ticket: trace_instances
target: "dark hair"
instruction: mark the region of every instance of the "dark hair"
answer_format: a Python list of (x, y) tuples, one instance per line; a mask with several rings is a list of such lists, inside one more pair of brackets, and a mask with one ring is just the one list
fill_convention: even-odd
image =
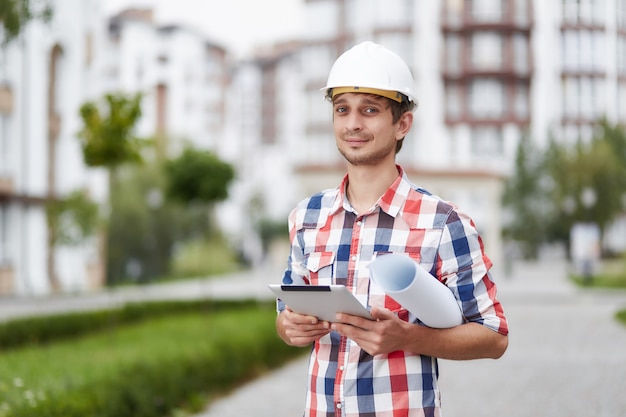
[[(407, 99), (409, 98), (403, 97), (404, 99), (400, 103), (390, 99), (386, 99), (389, 101), (389, 105), (392, 115), (392, 121), (394, 124), (399, 121), (403, 114), (413, 111), (416, 107), (416, 103)], [(396, 148), (395, 153), (398, 154), (401, 149), (403, 144), (404, 137), (396, 142)]]

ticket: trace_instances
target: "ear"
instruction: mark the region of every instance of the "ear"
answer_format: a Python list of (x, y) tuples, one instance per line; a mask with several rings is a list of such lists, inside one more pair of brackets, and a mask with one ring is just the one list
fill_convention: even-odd
[(396, 134), (396, 139), (400, 140), (405, 137), (408, 133), (412, 126), (414, 113), (407, 111), (402, 115), (397, 123)]

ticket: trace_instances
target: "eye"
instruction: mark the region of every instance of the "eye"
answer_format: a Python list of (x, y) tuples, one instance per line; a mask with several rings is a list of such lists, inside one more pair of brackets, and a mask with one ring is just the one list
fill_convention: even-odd
[(338, 113), (343, 113), (347, 112), (347, 111), (346, 107), (342, 106), (338, 106), (336, 107), (335, 108), (335, 112)]
[(364, 109), (364, 113), (371, 114), (377, 113), (378, 111), (378, 109), (373, 107), (368, 107)]

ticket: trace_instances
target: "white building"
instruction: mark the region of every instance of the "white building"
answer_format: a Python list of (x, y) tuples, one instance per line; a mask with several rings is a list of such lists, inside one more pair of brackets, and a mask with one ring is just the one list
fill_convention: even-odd
[(152, 9), (129, 9), (108, 20), (107, 58), (104, 80), (106, 90), (130, 93), (141, 92), (144, 96), (142, 103), (142, 116), (136, 133), (141, 137), (152, 137), (158, 134), (174, 141), (170, 146), (176, 148), (186, 143), (205, 149), (214, 149), (219, 142), (224, 120), (225, 87), (227, 83), (228, 65), (226, 50), (222, 47), (206, 40), (202, 34), (181, 26), (158, 26), (153, 20)]
[(55, 12), (50, 22), (34, 21), (27, 24), (19, 37), (0, 51), (0, 294), (34, 294), (47, 293), (53, 288), (68, 291), (88, 289), (102, 284), (102, 263), (97, 238), (79, 247), (61, 247), (53, 245), (47, 225), (45, 202), (81, 189), (86, 190), (95, 201), (103, 202), (106, 195), (105, 177), (101, 171), (86, 169), (76, 134), (80, 128), (78, 109), (83, 102), (99, 94), (98, 62), (104, 25), (98, 11), (98, 2), (94, 0), (60, 0), (50, 2)]
[[(605, 114), (611, 122), (626, 122), (626, 0), (573, 0), (551, 1), (515, 0), (310, 0), (304, 2), (306, 23), (300, 43), (280, 47), (273, 56), (266, 51), (234, 76), (232, 100), (238, 101), (241, 117), (230, 119), (236, 125), (228, 131), (244, 152), (237, 166), (244, 175), (228, 211), (232, 219), (238, 216), (232, 209), (241, 208), (239, 218), (246, 218), (247, 201), (261, 195), (267, 218), (283, 219), (298, 200), (313, 192), (338, 185), (344, 168), (331, 131), (330, 105), (322, 100), (321, 91), (331, 65), (340, 53), (364, 39), (381, 43), (400, 54), (412, 67), (419, 102), (414, 127), (397, 158), (415, 183), (457, 204), (473, 217), (484, 238), (488, 253), (498, 266), (503, 260), (501, 233), (501, 197), (504, 178), (512, 173), (517, 144), (525, 137), (545, 146), (550, 134), (572, 143), (591, 139), (593, 124)], [(266, 129), (271, 125), (281, 126), (284, 130)]]
[(51, 22), (32, 21), (26, 25), (19, 38), (0, 51), (0, 294), (43, 294), (55, 291), (80, 291), (101, 287), (105, 274), (102, 248), (96, 238), (77, 247), (54, 244), (47, 222), (46, 203), (80, 189), (86, 190), (93, 199), (104, 207), (108, 197), (107, 175), (103, 170), (85, 167), (77, 134), (82, 126), (78, 110), (85, 101), (101, 100), (105, 93), (143, 93), (142, 114), (136, 133), (139, 137), (169, 138), (165, 146), (173, 153), (187, 144), (206, 149), (214, 149), (219, 142), (224, 116), (224, 95), (228, 65), (224, 48), (209, 42), (201, 35), (180, 27), (154, 25), (151, 10), (130, 10), (110, 19), (102, 14), (100, 0), (55, 0), (50, 3), (53, 11)]
[[(56, 281), (62, 291), (82, 290), (102, 284), (103, 268), (96, 241), (80, 247), (54, 247), (49, 241), (44, 202), (84, 188), (99, 202), (106, 201), (107, 181), (103, 171), (85, 168), (76, 134), (80, 127), (78, 109), (83, 102), (100, 98), (106, 92), (144, 93), (138, 136), (168, 138), (167, 148), (172, 155), (186, 143), (213, 151), (236, 167), (237, 177), (229, 200), (219, 205), (220, 224), (253, 260), (260, 258), (259, 243), (252, 230), (259, 218), (285, 222), (290, 208), (307, 195), (338, 184), (345, 170), (331, 131), (331, 109), (320, 92), (333, 62), (340, 53), (364, 39), (379, 42), (402, 55), (413, 69), (419, 106), (412, 131), (397, 158), (415, 183), (457, 204), (474, 218), (496, 265), (503, 264), (500, 201), (504, 177), (511, 174), (516, 146), (523, 137), (544, 145), (551, 134), (568, 142), (590, 140), (593, 123), (605, 114), (611, 122), (626, 122), (626, 0), (304, 0), (306, 26), (301, 36), (235, 64), (224, 49), (185, 27), (155, 25), (150, 10), (129, 10), (110, 18), (99, 11), (100, 0), (52, 0), (53, 21), (29, 23), (19, 39), (0, 51), (0, 294), (48, 293)], [(625, 245), (623, 233), (610, 234), (615, 245)]]

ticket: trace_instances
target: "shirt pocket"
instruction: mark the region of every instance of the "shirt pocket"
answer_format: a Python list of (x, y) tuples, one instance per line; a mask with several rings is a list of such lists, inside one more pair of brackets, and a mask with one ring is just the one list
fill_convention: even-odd
[(308, 270), (309, 278), (310, 285), (331, 285), (333, 281), (333, 275), (335, 256), (335, 252), (312, 252), (307, 254), (304, 261), (304, 266)]

